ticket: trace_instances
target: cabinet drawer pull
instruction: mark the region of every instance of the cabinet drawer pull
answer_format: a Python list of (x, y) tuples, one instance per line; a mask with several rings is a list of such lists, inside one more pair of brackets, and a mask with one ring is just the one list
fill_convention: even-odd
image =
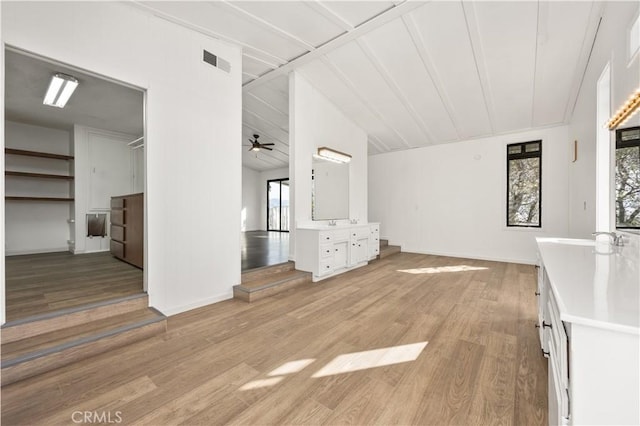
[(542, 327), (547, 327), (551, 329), (553, 328), (551, 323), (547, 323), (543, 321), (542, 325), (544, 326)]
[(541, 349), (543, 355), (545, 356), (549, 356), (550, 354), (550, 352), (548, 351), (544, 351), (544, 349)]
[(539, 292), (535, 292), (535, 296), (540, 296), (541, 293)]

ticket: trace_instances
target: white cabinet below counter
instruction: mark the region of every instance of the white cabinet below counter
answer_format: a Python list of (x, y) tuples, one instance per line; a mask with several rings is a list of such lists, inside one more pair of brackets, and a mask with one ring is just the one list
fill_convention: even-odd
[(295, 257), (296, 269), (313, 273), (311, 279), (315, 282), (367, 264), (369, 260), (374, 259), (379, 253), (379, 224), (375, 223), (330, 227), (330, 226), (301, 228), (296, 228), (296, 253)]
[(592, 424), (605, 425), (640, 424), (640, 258), (637, 247), (603, 248), (588, 240), (538, 238), (539, 265), (538, 286), (538, 322), (542, 352), (548, 359), (548, 392), (549, 424), (575, 425)]

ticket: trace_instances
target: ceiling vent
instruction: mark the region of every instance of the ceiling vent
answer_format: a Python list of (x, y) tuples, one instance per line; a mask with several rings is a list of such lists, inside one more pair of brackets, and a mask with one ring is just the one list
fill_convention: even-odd
[(230, 72), (231, 67), (229, 62), (211, 53), (206, 50), (203, 50), (203, 61), (219, 69), (228, 73)]

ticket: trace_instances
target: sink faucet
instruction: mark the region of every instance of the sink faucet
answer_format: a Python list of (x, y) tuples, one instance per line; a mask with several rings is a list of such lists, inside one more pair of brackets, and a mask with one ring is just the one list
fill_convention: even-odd
[(336, 226), (337, 223), (336, 220), (330, 220), (329, 222), (329, 226)]
[(603, 235), (607, 235), (611, 237), (614, 246), (622, 246), (624, 245), (623, 236), (619, 235), (614, 232), (595, 232), (591, 234), (594, 236)]

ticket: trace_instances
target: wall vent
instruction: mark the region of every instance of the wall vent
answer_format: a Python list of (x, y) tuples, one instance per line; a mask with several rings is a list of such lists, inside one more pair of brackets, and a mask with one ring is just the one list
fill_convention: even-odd
[(206, 50), (203, 50), (203, 61), (207, 63), (228, 73), (229, 73), (231, 68), (229, 62), (225, 60)]

